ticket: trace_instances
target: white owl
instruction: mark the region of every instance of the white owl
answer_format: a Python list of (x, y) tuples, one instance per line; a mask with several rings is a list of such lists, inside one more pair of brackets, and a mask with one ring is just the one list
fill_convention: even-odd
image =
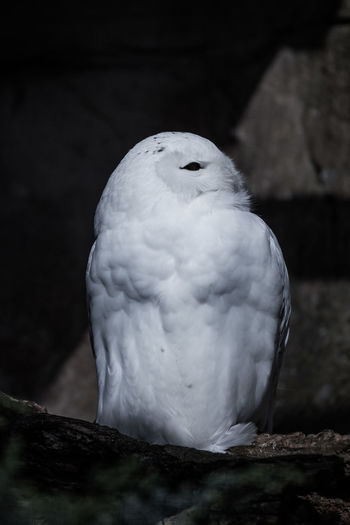
[(243, 186), (242, 178), (231, 160), (210, 141), (192, 133), (165, 132), (146, 138), (129, 151), (110, 177), (97, 208), (95, 219), (96, 240), (91, 250), (87, 270), (87, 288), (92, 338), (98, 375), (99, 397), (97, 423), (117, 428), (121, 433), (157, 444), (174, 444), (223, 453), (230, 446), (249, 444), (255, 437), (257, 428), (271, 430), (273, 407), (282, 355), (288, 336), (290, 301), (288, 276), (281, 250), (273, 233), (259, 217), (249, 211), (249, 198)]

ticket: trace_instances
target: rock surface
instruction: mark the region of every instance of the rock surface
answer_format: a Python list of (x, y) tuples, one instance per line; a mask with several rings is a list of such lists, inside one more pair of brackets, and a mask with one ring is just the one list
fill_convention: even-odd
[[(0, 443), (2, 454), (14, 443), (19, 444), (15, 468), (9, 466), (9, 459), (5, 456), (4, 467), (0, 485), (5, 479), (6, 497), (13, 498), (12, 518), (22, 504), (26, 509), (28, 518), (44, 519), (46, 523), (58, 523), (69, 505), (70, 523), (81, 523), (81, 513), (88, 511), (89, 519), (98, 524), (102, 512), (105, 520), (118, 517), (118, 523), (152, 523), (167, 518), (166, 523), (209, 523), (230, 524), (237, 523), (282, 524), (317, 523), (319, 519), (328, 524), (346, 524), (349, 517), (350, 461), (350, 436), (327, 431), (314, 435), (306, 435), (299, 432), (287, 435), (260, 435), (252, 446), (232, 448), (227, 454), (217, 454), (172, 446), (156, 446), (129, 438), (112, 429), (77, 420), (47, 414), (39, 407), (29, 402), (14, 400), (2, 395), (0, 399)], [(80, 521), (73, 521), (72, 516), (79, 516)], [(25, 489), (31, 483), (31, 492)]]
[(238, 126), (234, 129), (235, 145), (229, 151), (248, 178), (250, 188), (254, 196), (261, 198), (290, 199), (294, 197), (331, 194), (341, 198), (350, 198), (350, 70), (349, 66), (350, 46), (350, 25), (337, 25), (330, 30), (322, 48), (311, 51), (295, 50), (287, 47), (280, 50), (261, 80), (260, 84), (251, 99)]

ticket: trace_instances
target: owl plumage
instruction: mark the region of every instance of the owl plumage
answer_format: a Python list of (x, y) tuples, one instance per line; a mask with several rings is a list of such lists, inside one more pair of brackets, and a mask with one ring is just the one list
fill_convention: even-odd
[(110, 177), (97, 208), (95, 219), (96, 240), (91, 250), (86, 277), (91, 331), (98, 376), (99, 395), (97, 423), (113, 427), (130, 436), (158, 444), (168, 443), (221, 452), (232, 446), (249, 444), (255, 438), (256, 428), (271, 430), (274, 400), (283, 351), (287, 342), (290, 305), (288, 274), (278, 242), (268, 226), (250, 210), (249, 198), (241, 176), (230, 159), (208, 140), (190, 133), (166, 132), (145, 139), (130, 150)]

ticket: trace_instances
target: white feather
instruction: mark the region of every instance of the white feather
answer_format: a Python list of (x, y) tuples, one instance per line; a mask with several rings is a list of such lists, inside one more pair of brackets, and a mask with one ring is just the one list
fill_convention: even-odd
[[(272, 410), (282, 351), (287, 337), (290, 306), (288, 276), (277, 240), (263, 221), (249, 211), (249, 199), (241, 177), (230, 160), (208, 140), (189, 133), (160, 133), (137, 144), (125, 157), (110, 178), (99, 203), (95, 219), (96, 240), (90, 255), (87, 272), (87, 287), (91, 326), (99, 383), (98, 423), (115, 427), (125, 434), (159, 444), (169, 443), (220, 452), (231, 446), (249, 444), (255, 436), (255, 422), (265, 426), (272, 422)], [(192, 162), (201, 168), (194, 171), (185, 168)]]

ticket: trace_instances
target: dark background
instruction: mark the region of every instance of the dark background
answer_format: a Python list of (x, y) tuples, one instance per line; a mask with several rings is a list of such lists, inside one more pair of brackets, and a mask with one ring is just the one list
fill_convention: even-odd
[(111, 172), (130, 147), (147, 135), (166, 130), (190, 131), (208, 137), (232, 157), (246, 176), (253, 197), (254, 209), (274, 230), (283, 249), (291, 277), (293, 306), (292, 329), (280, 384), (276, 421), (276, 431), (317, 431), (327, 427), (350, 433), (350, 329), (350, 204), (350, 2), (320, 1), (261, 2), (256, 0), (216, 4), (162, 4), (157, 2), (113, 4), (112, 8), (94, 3), (38, 7), (13, 5), (3, 10), (0, 22), (1, 95), (0, 99), (1, 239), (0, 388), (10, 394), (43, 402), (53, 411), (83, 417), (93, 417), (95, 394), (93, 363), (85, 336), (87, 328), (84, 273), (93, 234), (93, 214), (103, 188)]

